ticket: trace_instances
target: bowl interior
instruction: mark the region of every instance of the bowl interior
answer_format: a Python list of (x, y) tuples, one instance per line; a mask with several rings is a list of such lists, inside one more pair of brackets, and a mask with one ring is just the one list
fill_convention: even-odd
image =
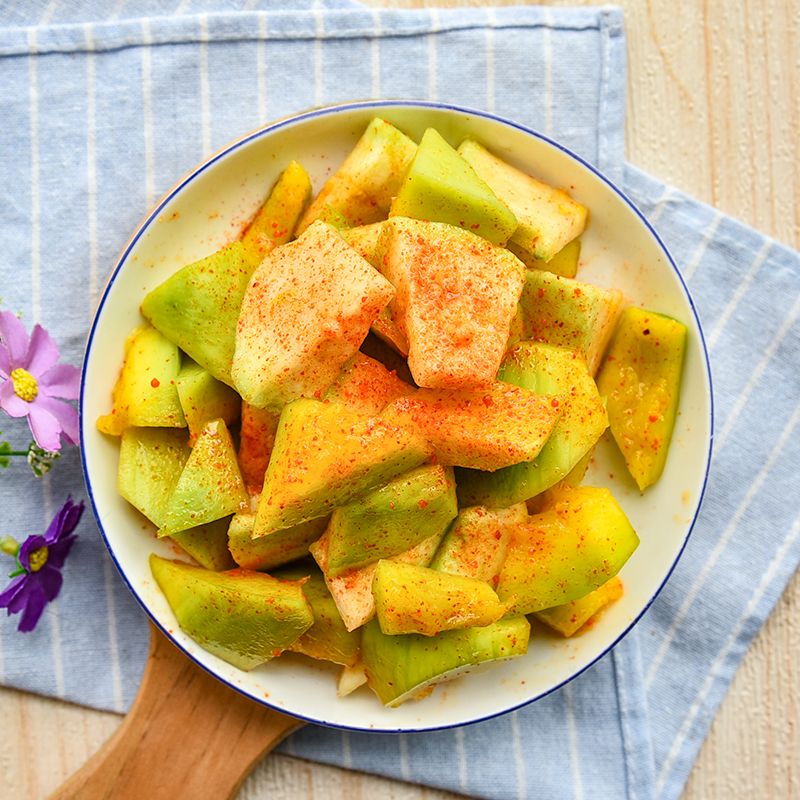
[[(655, 233), (625, 197), (591, 167), (556, 144), (527, 129), (481, 113), (432, 103), (361, 103), (316, 111), (277, 123), (234, 142), (177, 184), (142, 223), (123, 253), (104, 291), (89, 337), (81, 391), (82, 455), (89, 494), (105, 541), (124, 579), (153, 620), (193, 659), (234, 688), (261, 702), (309, 721), (351, 729), (385, 731), (438, 729), (485, 719), (537, 699), (577, 675), (610, 649), (632, 626), (659, 591), (677, 561), (693, 525), (704, 490), (711, 450), (712, 404), (707, 355), (693, 305), (677, 269)], [(287, 654), (245, 674), (203, 650), (180, 631), (172, 613), (149, 573), (148, 558), (152, 551), (172, 558), (175, 554), (168, 541), (156, 539), (154, 528), (116, 493), (118, 442), (96, 431), (95, 420), (110, 409), (111, 392), (123, 359), (123, 344), (129, 331), (141, 322), (139, 306), (146, 293), (179, 268), (233, 241), (291, 158), (305, 166), (317, 191), (355, 144), (370, 118), (382, 116), (416, 139), (431, 125), (455, 146), (467, 134), (477, 137), (504, 159), (547, 182), (564, 187), (590, 210), (590, 223), (583, 237), (580, 279), (607, 288), (620, 288), (641, 306), (676, 317), (690, 328), (680, 412), (666, 469), (660, 481), (644, 493), (638, 491), (608, 435), (601, 442), (585, 483), (609, 487), (628, 515), (642, 542), (621, 573), (625, 595), (604, 612), (601, 622), (585, 633), (565, 640), (534, 628), (528, 656), (443, 684), (422, 702), (409, 701), (397, 709), (385, 709), (366, 686), (344, 699), (336, 698), (335, 669)]]

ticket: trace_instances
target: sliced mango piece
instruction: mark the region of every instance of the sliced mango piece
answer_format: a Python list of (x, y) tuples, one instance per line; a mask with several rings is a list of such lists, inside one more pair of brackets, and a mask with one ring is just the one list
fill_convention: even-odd
[(177, 377), (176, 386), (181, 406), (190, 432), (190, 444), (193, 444), (203, 427), (211, 420), (221, 417), (228, 427), (240, 418), (241, 400), (232, 388), (213, 377), (210, 372), (191, 360), (185, 360)]
[(312, 192), (311, 182), (306, 172), (300, 164), (293, 160), (279, 176), (264, 202), (247, 226), (240, 239), (248, 260), (255, 267), (275, 247), (290, 241), (300, 219), (310, 203)]
[(583, 206), (572, 199), (565, 190), (550, 186), (521, 171), (499, 158), (473, 139), (466, 139), (458, 148), (459, 154), (473, 167), (475, 171), (516, 216), (518, 224), (511, 237), (513, 243), (534, 257), (548, 262), (570, 241), (581, 234), (586, 226), (587, 212)]
[(417, 150), (389, 211), (389, 217), (410, 217), (415, 219), (446, 223), (470, 231), (499, 246), (503, 246), (517, 227), (517, 220), (513, 212), (504, 204), (454, 148), (434, 128), (428, 128), (421, 139)]
[(322, 222), (315, 222), (300, 238), (270, 252), (254, 273), (243, 299), (237, 327), (231, 375), (235, 386), (244, 400), (260, 408), (278, 407), (299, 397), (320, 397), (335, 379), (344, 363), (356, 352), (366, 336), (372, 323), (394, 294), (394, 287), (348, 245), (334, 229)]
[(499, 662), (524, 655), (527, 651), (530, 634), (530, 624), (524, 616), (515, 615), (501, 619), (491, 625), (443, 632), (433, 637), (416, 634), (395, 636), (383, 634), (376, 619), (366, 625), (362, 635), (362, 655), (369, 684), (384, 705), (394, 707), (411, 698), (425, 696), (431, 687), (438, 683), (455, 678), (465, 672), (472, 672), (480, 665)]
[(385, 222), (375, 256), (378, 269), (396, 286), (397, 294), (389, 306), (395, 323), (408, 344), (408, 364), (417, 385), (425, 387), (467, 388), (489, 384), (493, 381), (506, 350), (511, 323), (523, 286), (526, 267), (512, 254), (467, 231), (447, 224), (396, 217)]
[(432, 449), (420, 434), (397, 427), (379, 418), (357, 414), (341, 404), (302, 399), (288, 404), (282, 412), (258, 507), (253, 536), (259, 537), (313, 518), (329, 515), (337, 506), (346, 504), (359, 495), (424, 462), (432, 455)]
[(178, 347), (146, 322), (132, 331), (126, 339), (125, 348), (125, 360), (112, 392), (112, 409), (110, 414), (99, 417), (96, 424), (101, 432), (119, 436), (128, 426), (143, 427), (186, 427), (186, 422), (176, 388), (176, 382), (180, 369), (180, 353)]
[(415, 142), (388, 122), (376, 117), (369, 124), (354, 148), (342, 164), (326, 183), (298, 224), (298, 236), (317, 219), (325, 206), (337, 210), (354, 226), (362, 226), (384, 219), (387, 215), (392, 199), (396, 195), (407, 168), (417, 149)]
[(578, 632), (601, 609), (622, 596), (623, 592), (622, 582), (615, 576), (597, 589), (582, 597), (559, 606), (554, 606), (533, 614), (537, 619), (567, 638)]
[(486, 388), (469, 390), (421, 389), (393, 400), (380, 415), (391, 424), (418, 431), (427, 439), (435, 450), (438, 463), (489, 471), (498, 470), (520, 462), (531, 462), (543, 448), (561, 415), (565, 404), (560, 396), (543, 396), (513, 384), (497, 381)]
[(285, 582), (262, 573), (239, 569), (215, 572), (179, 561), (164, 559), (153, 553), (150, 557), (151, 571), (174, 613), (181, 629), (208, 651), (242, 670), (248, 670), (278, 655), (314, 624), (313, 612), (302, 591), (302, 582)]
[(643, 490), (657, 481), (663, 473), (678, 411), (688, 331), (685, 325), (669, 317), (631, 306), (624, 315), (598, 377), (598, 388), (607, 398), (610, 429), (625, 458), (627, 466), (639, 489)]

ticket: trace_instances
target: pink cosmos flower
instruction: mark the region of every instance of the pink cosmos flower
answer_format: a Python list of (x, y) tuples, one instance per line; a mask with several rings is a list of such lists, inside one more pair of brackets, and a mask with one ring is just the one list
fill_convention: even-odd
[(72, 533), (80, 521), (84, 508), (83, 500), (76, 505), (69, 496), (44, 534), (29, 536), (17, 550), (18, 570), (11, 575), (15, 578), (8, 587), (0, 593), (0, 608), (7, 608), (9, 614), (23, 612), (17, 629), (22, 632), (30, 632), (34, 629), (47, 603), (53, 601), (59, 593), (63, 582), (61, 571), (65, 560), (78, 535)]
[(59, 356), (57, 344), (41, 326), (36, 324), (29, 339), (24, 326), (13, 312), (0, 312), (0, 404), (0, 408), (12, 417), (26, 416), (37, 445), (47, 451), (56, 451), (61, 449), (61, 437), (70, 444), (77, 444), (79, 439), (78, 413), (71, 405), (56, 398), (73, 400), (79, 397), (80, 371), (73, 366), (57, 364)]

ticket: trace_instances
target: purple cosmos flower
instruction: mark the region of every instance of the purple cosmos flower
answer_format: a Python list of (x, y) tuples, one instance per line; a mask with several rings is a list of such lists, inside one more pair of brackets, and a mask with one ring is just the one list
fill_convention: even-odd
[(77, 444), (79, 437), (78, 414), (71, 405), (55, 398), (77, 400), (79, 393), (80, 371), (71, 365), (58, 365), (59, 351), (56, 343), (40, 325), (36, 324), (29, 339), (24, 326), (12, 312), (0, 312), (0, 403), (0, 407), (11, 417), (27, 416), (31, 430), (38, 446), (47, 451), (58, 451), (61, 446), (61, 435), (69, 444)]
[(60, 571), (77, 535), (73, 533), (82, 515), (84, 508), (83, 500), (76, 506), (69, 497), (50, 524), (44, 535), (30, 535), (19, 548), (17, 559), (22, 571), (0, 595), (0, 608), (7, 608), (9, 614), (23, 613), (17, 630), (28, 633), (34, 629), (47, 603), (55, 599), (59, 593), (63, 579)]

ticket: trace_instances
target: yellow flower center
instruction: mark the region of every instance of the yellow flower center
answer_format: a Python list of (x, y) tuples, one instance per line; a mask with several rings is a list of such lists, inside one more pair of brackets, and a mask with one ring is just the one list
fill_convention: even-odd
[(26, 370), (22, 368), (18, 368), (13, 370), (10, 376), (13, 383), (15, 394), (24, 401), (31, 402), (35, 399), (38, 393), (38, 385), (36, 379)]
[(44, 546), (31, 552), (29, 559), (31, 572), (36, 572), (42, 568), (46, 562), (48, 557), (48, 547)]

